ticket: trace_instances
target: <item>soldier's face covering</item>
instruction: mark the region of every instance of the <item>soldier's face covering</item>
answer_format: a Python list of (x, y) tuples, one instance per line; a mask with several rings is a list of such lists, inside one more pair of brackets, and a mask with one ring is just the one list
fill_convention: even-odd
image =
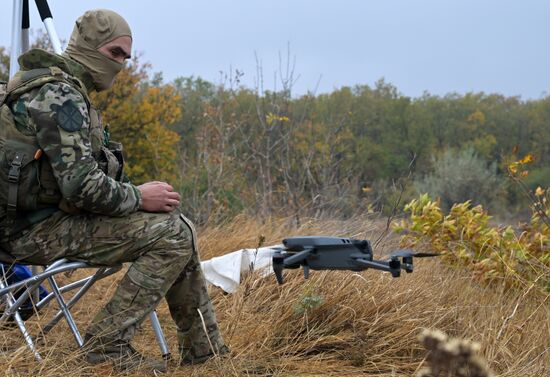
[[(127, 22), (118, 14), (112, 11), (103, 9), (94, 10), (88, 11), (76, 21), (69, 43), (65, 51), (66, 55), (83, 65), (93, 78), (95, 89), (99, 91), (107, 89), (112, 85), (115, 77), (123, 67), (123, 64), (104, 55), (99, 49), (104, 46), (116, 40), (120, 37), (127, 37), (131, 39), (131, 31)], [(129, 57), (130, 51), (125, 51)]]

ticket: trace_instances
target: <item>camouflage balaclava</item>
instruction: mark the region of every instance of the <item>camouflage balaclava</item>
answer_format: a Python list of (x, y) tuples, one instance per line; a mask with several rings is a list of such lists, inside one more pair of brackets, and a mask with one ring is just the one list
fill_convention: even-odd
[(130, 27), (123, 17), (113, 11), (104, 9), (97, 9), (88, 11), (78, 18), (70, 38), (70, 40), (64, 54), (84, 66), (93, 78), (94, 86), (97, 91), (108, 89), (112, 84), (116, 75), (119, 73), (124, 65), (105, 56), (98, 51), (99, 48), (119, 37), (124, 36), (132, 37)]

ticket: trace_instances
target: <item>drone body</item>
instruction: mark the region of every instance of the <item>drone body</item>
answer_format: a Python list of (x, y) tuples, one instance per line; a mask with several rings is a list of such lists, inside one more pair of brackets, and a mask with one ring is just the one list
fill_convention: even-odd
[(437, 254), (415, 253), (410, 250), (399, 250), (389, 255), (389, 261), (373, 260), (373, 252), (369, 241), (346, 238), (330, 237), (306, 236), (283, 239), (284, 249), (277, 250), (273, 256), (273, 269), (279, 283), (283, 283), (282, 271), (286, 268), (296, 268), (303, 267), (305, 278), (309, 278), (309, 270), (343, 270), (360, 271), (371, 268), (392, 273), (392, 277), (399, 277), (402, 269), (409, 273), (413, 272), (413, 257), (422, 257), (433, 256)]

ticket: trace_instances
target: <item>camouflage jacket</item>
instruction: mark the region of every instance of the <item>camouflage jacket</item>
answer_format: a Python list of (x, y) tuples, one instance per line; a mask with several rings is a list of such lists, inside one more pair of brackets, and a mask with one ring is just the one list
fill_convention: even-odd
[[(96, 111), (90, 106), (86, 87), (91, 88), (91, 78), (82, 66), (72, 60), (36, 49), (23, 54), (19, 59), (21, 70), (8, 85), (8, 96), (2, 109), (8, 107), (13, 117), (12, 127), (5, 126), (4, 110), (0, 132), (0, 222), (0, 227), (4, 235), (12, 234), (33, 223), (40, 221), (60, 208), (69, 212), (75, 209), (112, 216), (124, 216), (137, 211), (140, 205), (140, 193), (137, 187), (123, 179), (121, 153), (121, 146), (106, 140)], [(20, 190), (17, 195), (17, 217), (16, 224), (5, 223), (8, 203), (9, 169), (14, 159), (18, 159), (21, 166)], [(59, 75), (59, 80), (53, 79), (51, 75), (45, 78), (43, 86), (38, 79), (38, 86), (23, 89), (23, 93), (17, 93), (17, 83), (40, 69), (48, 68), (53, 71), (52, 66)], [(15, 229), (6, 231), (8, 225)]]

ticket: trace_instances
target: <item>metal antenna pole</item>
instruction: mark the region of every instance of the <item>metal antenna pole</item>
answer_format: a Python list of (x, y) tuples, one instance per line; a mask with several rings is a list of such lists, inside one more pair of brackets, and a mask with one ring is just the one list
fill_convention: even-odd
[[(12, 78), (19, 69), (18, 59), (19, 55), (29, 49), (29, 31), (30, 25), (29, 8), (29, 4), (28, 0), (13, 0), (12, 24), (11, 39), (10, 63), (9, 78)], [(48, 5), (47, 0), (35, 0), (40, 16), (44, 24), (55, 53), (60, 54), (62, 53), (61, 43), (54, 26), (52, 14)]]
[(35, 0), (40, 16), (45, 26), (55, 53), (60, 54), (62, 53), (62, 49), (60, 41), (53, 23), (53, 17), (47, 2), (47, 0)]
[(17, 59), (21, 52), (21, 46), (22, 36), (21, 29), (22, 25), (23, 5), (23, 0), (13, 0), (12, 26), (11, 39), (10, 66), (9, 75), (11, 79), (19, 69), (19, 65)]
[[(28, 50), (30, 46), (29, 37), (30, 22), (29, 7), (29, 0), (13, 0), (12, 28), (10, 60), (9, 79), (11, 79), (20, 68), (17, 60), (20, 55)], [(53, 18), (47, 0), (35, 0), (40, 16), (45, 26), (55, 53), (62, 54), (61, 44), (55, 28), (53, 24)], [(39, 290), (32, 291), (33, 302), (36, 303), (39, 301)], [(32, 275), (36, 275), (40, 272), (38, 266), (31, 266)]]
[[(29, 35), (30, 25), (29, 4), (29, 0), (23, 0), (22, 14), (21, 35), (21, 49), (20, 53), (23, 53), (29, 50), (30, 46)], [(35, 304), (39, 302), (40, 298), (39, 289), (35, 289), (31, 294), (32, 302)], [(39, 266), (31, 265), (31, 271), (32, 275), (37, 275), (41, 272)]]
[(30, 23), (29, 10), (29, 0), (23, 0), (22, 12), (21, 37), (21, 53), (28, 51), (30, 47), (29, 36)]
[[(38, 9), (38, 11), (47, 31), (53, 49), (56, 54), (61, 54), (62, 50), (61, 43), (53, 23), (53, 17), (51, 11), (47, 2), (47, 0), (35, 0), (35, 3)], [(37, 288), (32, 294), (33, 299), (34, 303), (39, 303), (39, 291)], [(75, 335), (77, 338), (77, 342), (81, 347), (83, 342), (77, 329)], [(36, 275), (40, 272), (37, 266), (33, 266), (32, 271), (33, 275)], [(52, 289), (58, 289), (52, 285)], [(74, 326), (74, 322), (68, 324)], [(24, 0), (27, 2), (29, 0)], [(52, 280), (53, 284), (55, 282)]]

